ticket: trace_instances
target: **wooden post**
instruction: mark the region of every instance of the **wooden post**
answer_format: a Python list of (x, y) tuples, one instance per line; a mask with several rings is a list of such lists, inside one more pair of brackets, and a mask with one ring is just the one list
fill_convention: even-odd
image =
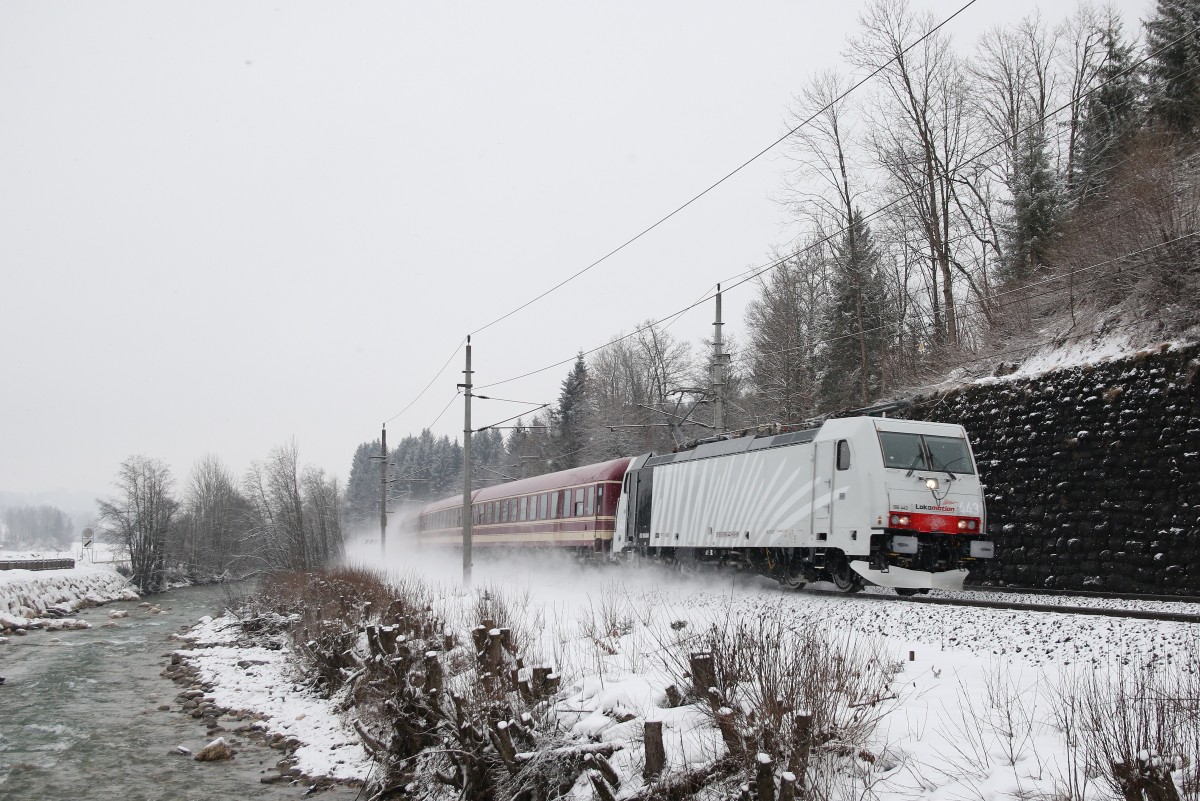
[(690, 669), (694, 694), (700, 697), (706, 697), (708, 692), (709, 688), (716, 686), (716, 678), (712, 654), (707, 652), (690, 653)]
[(370, 652), (372, 657), (379, 657), (383, 652), (378, 638), (376, 626), (372, 625), (367, 625), (365, 630)]
[(397, 651), (395, 648), (400, 629), (396, 626), (381, 626), (378, 630), (378, 636), (380, 645), (383, 651), (388, 654), (393, 654)]
[(493, 743), (505, 764), (511, 769), (515, 769), (516, 763), (516, 752), (512, 742), (511, 736), (508, 730), (508, 723), (504, 721), (497, 722), (493, 730), (494, 734)]
[(429, 689), (440, 691), (443, 689), (443, 672), (436, 651), (429, 651), (425, 653), (424, 664), (426, 676), (426, 685)]
[(790, 772), (786, 771), (780, 777), (780, 789), (778, 801), (795, 801), (796, 791), (796, 775)]
[(759, 801), (775, 801), (774, 766), (771, 756), (766, 753), (758, 753), (756, 759), (756, 788)]
[(546, 666), (537, 666), (532, 669), (532, 690), (535, 696), (540, 698), (547, 694), (547, 679), (553, 672), (553, 668)]
[(794, 718), (793, 749), (789, 763), (788, 770), (796, 779), (798, 793), (803, 796), (805, 789), (806, 776), (811, 746), (812, 714), (797, 714)]
[(453, 650), (456, 644), (456, 636), (454, 632), (446, 629), (443, 634), (443, 650), (447, 652)]
[(666, 688), (665, 692), (669, 708), (676, 708), (682, 706), (683, 702), (683, 695), (675, 685), (671, 685)]
[(645, 721), (644, 729), (645, 764), (643, 775), (648, 781), (656, 778), (662, 773), (666, 765), (666, 760), (661, 721)]
[(488, 662), (493, 670), (498, 671), (502, 666), (503, 653), (502, 636), (500, 630), (493, 628), (488, 631), (488, 641), (487, 645), (488, 657)]
[(737, 730), (733, 710), (727, 707), (723, 707), (716, 711), (716, 722), (730, 756), (736, 758), (742, 756), (744, 749), (744, 745)]

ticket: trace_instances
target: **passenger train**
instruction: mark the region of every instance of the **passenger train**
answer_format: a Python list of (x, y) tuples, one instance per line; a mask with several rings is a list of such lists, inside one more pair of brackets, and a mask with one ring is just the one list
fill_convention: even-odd
[[(687, 570), (707, 565), (733, 567), (771, 577), (792, 588), (827, 580), (843, 591), (854, 591), (869, 583), (909, 593), (934, 589), (959, 589), (973, 563), (994, 557), (993, 543), (987, 535), (984, 496), (968, 438), (962, 426), (874, 417), (828, 419), (818, 428), (773, 435), (717, 438), (678, 452), (623, 458), (480, 489), (472, 495), (473, 548), (547, 547), (571, 550), (591, 558), (630, 562), (663, 561)], [(418, 516), (416, 538), (421, 543), (454, 546), (462, 544), (462, 496), (426, 505)]]

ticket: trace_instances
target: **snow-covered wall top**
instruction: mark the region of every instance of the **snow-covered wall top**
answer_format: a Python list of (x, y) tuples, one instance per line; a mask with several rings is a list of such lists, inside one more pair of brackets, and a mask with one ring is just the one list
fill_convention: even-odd
[(1126, 358), (1079, 366), (1027, 378), (1015, 377), (918, 399), (905, 417), (960, 423), (970, 432), (987, 490), (989, 528), (996, 538), (998, 557), (971, 581), (1072, 589), (1107, 589), (1130, 592), (1200, 594), (1200, 398), (1196, 392), (1200, 374), (1200, 345), (1166, 347)]
[(113, 600), (138, 598), (130, 589), (128, 581), (108, 565), (81, 565), (69, 570), (38, 571), (16, 570), (0, 571), (0, 629), (31, 625), (49, 612), (58, 615), (69, 614), (85, 606), (100, 604)]

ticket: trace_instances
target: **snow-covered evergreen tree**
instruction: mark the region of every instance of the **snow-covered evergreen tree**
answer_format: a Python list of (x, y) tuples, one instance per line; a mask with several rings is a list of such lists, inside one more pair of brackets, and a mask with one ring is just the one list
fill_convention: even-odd
[(581, 351), (571, 371), (563, 382), (555, 414), (556, 444), (555, 470), (567, 469), (577, 466), (581, 463), (581, 452), (588, 438), (586, 433), (587, 401), (587, 386), (588, 370)]
[(1043, 266), (1046, 253), (1054, 238), (1061, 207), (1061, 192), (1053, 167), (1044, 132), (1040, 126), (1029, 126), (1021, 135), (1014, 165), (1012, 184), (1012, 217), (1008, 227), (1003, 275), (1007, 280), (1019, 282), (1025, 280)]
[(1158, 0), (1154, 14), (1145, 24), (1150, 113), (1153, 118), (1168, 130), (1184, 134), (1193, 134), (1200, 123), (1200, 0)]
[(833, 247), (833, 266), (830, 299), (823, 315), (823, 337), (817, 353), (819, 399), (824, 410), (867, 404), (878, 397), (883, 387), (883, 363), (895, 325), (891, 302), (880, 274), (880, 253), (874, 242), (873, 235), (860, 210), (856, 209), (851, 223)]
[(1133, 56), (1134, 45), (1125, 38), (1120, 19), (1113, 13), (1108, 17), (1103, 34), (1105, 54), (1098, 78), (1099, 88), (1088, 97), (1085, 116), (1079, 130), (1079, 153), (1075, 163), (1076, 175), (1072, 181), (1078, 202), (1088, 203), (1101, 195), (1125, 153), (1127, 146), (1142, 122), (1141, 88)]
[(378, 520), (379, 506), (379, 465), (378, 458), (381, 454), (380, 440), (359, 444), (355, 452), (346, 486), (346, 493), (344, 511), (347, 526), (360, 526)]

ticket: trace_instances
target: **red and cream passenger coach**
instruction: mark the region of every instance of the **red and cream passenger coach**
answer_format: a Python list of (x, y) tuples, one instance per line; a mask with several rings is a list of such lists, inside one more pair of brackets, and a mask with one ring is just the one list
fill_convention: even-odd
[[(504, 546), (556, 546), (603, 552), (610, 551), (615, 527), (615, 517), (623, 479), (631, 459), (623, 458), (507, 483), (475, 491), (472, 496), (473, 547)], [(436, 502), (423, 508), (417, 522), (417, 540), (423, 543), (438, 545), (462, 545), (462, 501), (460, 497)]]

